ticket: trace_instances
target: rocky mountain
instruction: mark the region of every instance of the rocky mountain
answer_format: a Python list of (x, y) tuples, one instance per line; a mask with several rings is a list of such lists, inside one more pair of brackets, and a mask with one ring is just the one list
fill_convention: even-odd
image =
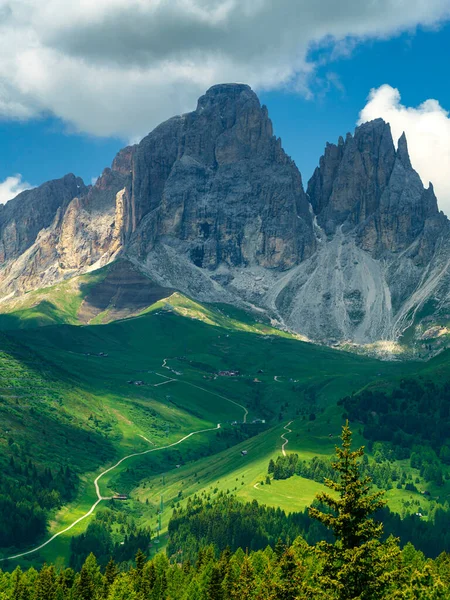
[(139, 144), (122, 150), (93, 187), (70, 175), (21, 194), (0, 208), (0, 292), (5, 303), (9, 298), (103, 266), (121, 256), (161, 288), (176, 289), (199, 300), (227, 302), (264, 311), (276, 321), (318, 342), (349, 341), (364, 344), (381, 340), (394, 341), (412, 324), (420, 325), (422, 317), (430, 327), (450, 319), (449, 274), (449, 221), (439, 210), (432, 186), (425, 188), (411, 164), (405, 136), (401, 136), (396, 150), (389, 125), (380, 119), (364, 124), (336, 144), (328, 144), (305, 194), (300, 173), (275, 136), (266, 109), (247, 85), (227, 84), (212, 87), (199, 100), (195, 111), (163, 122)]

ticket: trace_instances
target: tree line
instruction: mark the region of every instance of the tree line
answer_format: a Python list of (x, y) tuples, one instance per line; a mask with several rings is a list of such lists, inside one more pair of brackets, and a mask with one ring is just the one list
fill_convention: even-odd
[(68, 466), (54, 471), (49, 468), (40, 468), (30, 460), (22, 461), (17, 458), (11, 457), (9, 461), (0, 472), (0, 547), (19, 547), (30, 543), (45, 533), (48, 511), (62, 506), (62, 504), (72, 499), (77, 488), (78, 477)]
[(98, 512), (83, 534), (72, 538), (70, 549), (70, 566), (78, 572), (94, 547), (95, 548), (96, 560), (100, 567), (105, 567), (111, 557), (119, 565), (131, 561), (139, 549), (149, 549), (152, 538), (151, 530), (146, 527), (138, 527), (133, 517), (128, 515), (123, 512), (107, 508)]
[(338, 404), (344, 408), (344, 417), (353, 422), (360, 422), (364, 424), (363, 436), (368, 440), (390, 442), (399, 459), (409, 458), (415, 445), (432, 446), (436, 454), (439, 454), (444, 463), (450, 464), (450, 404), (448, 400), (450, 396), (450, 381), (438, 384), (430, 380), (420, 381), (416, 378), (405, 378), (391, 391), (372, 389), (365, 389), (358, 393), (339, 400)]
[(57, 571), (54, 566), (44, 566), (39, 572), (32, 568), (23, 573), (19, 567), (11, 573), (0, 573), (0, 597), (4, 600), (264, 600), (304, 600), (314, 598), (329, 600), (450, 599), (450, 555), (443, 553), (435, 559), (427, 559), (409, 543), (401, 550), (395, 538), (382, 539), (383, 526), (371, 516), (385, 505), (382, 491), (371, 492), (370, 478), (361, 475), (359, 463), (364, 449), (351, 450), (351, 433), (347, 425), (343, 430), (342, 443), (332, 467), (339, 477), (325, 482), (332, 492), (319, 494), (317, 499), (326, 510), (314, 506), (309, 511), (309, 516), (332, 533), (333, 541), (322, 541), (312, 546), (300, 537), (288, 545), (278, 541), (273, 548), (249, 551), (240, 547), (234, 552), (226, 548), (218, 556), (212, 546), (202, 547), (192, 560), (177, 556), (171, 558), (161, 552), (150, 560), (139, 550), (132, 565), (120, 567), (112, 558), (103, 570), (91, 553), (78, 571), (70, 568)]

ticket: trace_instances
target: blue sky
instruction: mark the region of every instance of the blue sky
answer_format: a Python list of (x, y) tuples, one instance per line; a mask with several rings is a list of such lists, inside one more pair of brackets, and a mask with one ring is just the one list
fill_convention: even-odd
[[(246, 74), (268, 108), (276, 133), (301, 170), (305, 185), (317, 163), (325, 144), (354, 129), (371, 89), (386, 85), (399, 89), (402, 104), (385, 111), (396, 122), (394, 131), (407, 127), (417, 160), (417, 167), (424, 180), (440, 178), (450, 155), (445, 109), (450, 109), (450, 79), (448, 75), (448, 58), (450, 54), (449, 0), (430, 0), (430, 17), (421, 13), (420, 2), (410, 0), (412, 21), (396, 13), (398, 1), (376, 0), (386, 6), (385, 29), (382, 16), (358, 14), (358, 3), (348, 0), (347, 24), (345, 18), (336, 30), (333, 21), (324, 24), (321, 14), (307, 17), (319, 32), (297, 48), (293, 22), (291, 44), (275, 37), (272, 41), (275, 54), (281, 49), (272, 69), (256, 78), (245, 66), (255, 64), (259, 46), (235, 49), (226, 40), (221, 42), (231, 65), (216, 61), (207, 76), (190, 75), (195, 84), (190, 87), (179, 82), (176, 66), (157, 81), (155, 95), (146, 87), (148, 80), (155, 77), (154, 65), (160, 48), (136, 47), (128, 57), (127, 48), (136, 45), (139, 33), (135, 29), (117, 45), (124, 54), (114, 55), (108, 36), (101, 12), (89, 16), (96, 24), (92, 33), (91, 23), (84, 20), (73, 36), (61, 20), (49, 28), (51, 17), (44, 15), (46, 54), (39, 55), (40, 49), (17, 48), (21, 69), (26, 55), (28, 70), (21, 81), (3, 74), (7, 90), (14, 89), (12, 97), (2, 97), (2, 64), (0, 59), (0, 181), (17, 174), (33, 186), (73, 171), (88, 183), (110, 164), (116, 152), (131, 139), (136, 139), (150, 130), (161, 120), (177, 112), (175, 108), (194, 109), (196, 97), (212, 83), (230, 80), (230, 73), (235, 74), (234, 80), (244, 81)], [(423, 111), (414, 112), (415, 107), (430, 99), (438, 100), (432, 141), (423, 140)], [(226, 17), (238, 29), (243, 21), (232, 21), (232, 11), (223, 16), (216, 0), (203, 0), (203, 4), (211, 4), (211, 23)], [(428, 143), (446, 155), (438, 166), (432, 156), (420, 156), (420, 148)], [(120, 0), (99, 0), (98, 6), (117, 10), (122, 23), (126, 4)], [(49, 49), (60, 52), (54, 60), (55, 83), (45, 70)], [(88, 55), (98, 66), (97, 72), (83, 72), (79, 66)], [(188, 48), (195, 43), (190, 20), (181, 42)], [(295, 4), (295, 0), (280, 0), (280, 18), (284, 18)], [(383, 116), (379, 100), (365, 114)], [(42, 23), (31, 21), (20, 25), (38, 33)], [(336, 36), (331, 43), (324, 44), (323, 32)], [(443, 184), (439, 183), (444, 201), (448, 191), (442, 174)], [(50, 0), (54, 11), (65, 4), (58, 0)], [(269, 23), (276, 34), (276, 9), (272, 9), (273, 24)], [(174, 16), (164, 22), (168, 35)], [(327, 0), (316, 0), (311, 6), (323, 4), (325, 12)], [(173, 48), (169, 46), (162, 58), (167, 61)], [(81, 58), (76, 71), (74, 65), (81, 52), (87, 52)], [(142, 58), (135, 58), (145, 51), (152, 58)], [(75, 3), (73, 21), (80, 17)], [(130, 80), (135, 86), (127, 97)], [(185, 0), (176, 0), (179, 7), (186, 5)], [(263, 34), (265, 23), (262, 19), (259, 25)], [(235, 46), (240, 43), (236, 30)], [(450, 207), (450, 182), (448, 195)]]
[(405, 33), (389, 40), (367, 42), (355, 47), (349, 56), (327, 64), (319, 73), (319, 78), (325, 79), (327, 72), (336, 73), (341, 89), (331, 85), (327, 90), (308, 100), (291, 93), (273, 92), (260, 94), (260, 98), (268, 107), (276, 132), (282, 139), (284, 148), (293, 157), (301, 171), (305, 183), (318, 162), (326, 141), (334, 142), (348, 131), (353, 133), (359, 113), (366, 103), (370, 90), (388, 84), (401, 90), (402, 102), (407, 106), (415, 107), (430, 98), (437, 99), (444, 108), (450, 111), (450, 85), (449, 68), (450, 46), (450, 24), (436, 30), (418, 30), (415, 34)]

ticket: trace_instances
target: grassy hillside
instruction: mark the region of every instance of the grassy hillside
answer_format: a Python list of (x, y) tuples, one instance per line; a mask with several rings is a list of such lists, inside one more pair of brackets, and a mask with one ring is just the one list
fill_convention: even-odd
[(72, 324), (102, 323), (138, 314), (162, 298), (169, 296), (173, 290), (160, 287), (145, 276), (126, 260), (119, 260), (102, 268), (80, 276), (75, 277), (50, 287), (37, 290), (15, 297), (3, 299), (0, 303), (0, 330), (25, 329), (65, 323)]
[[(244, 500), (256, 500), (288, 510), (300, 510), (311, 502), (321, 483), (298, 477), (263, 485), (269, 459), (280, 455), (283, 433), (290, 439), (286, 450), (298, 452), (303, 458), (331, 455), (341, 427), (343, 411), (336, 401), (366, 388), (393, 389), (404, 377), (445, 378), (448, 374), (449, 355), (442, 355), (427, 363), (382, 362), (305, 343), (247, 313), (227, 306), (203, 306), (174, 293), (168, 299), (161, 299), (135, 317), (100, 325), (77, 326), (64, 324), (28, 329), (17, 328), (2, 335), (1, 369), (3, 375), (0, 402), (2, 413), (0, 451), (5, 463), (12, 456), (33, 457), (41, 468), (69, 465), (80, 477), (75, 499), (52, 511), (49, 532), (56, 533), (87, 512), (96, 500), (93, 479), (124, 456), (173, 444), (192, 432), (207, 429), (170, 448), (130, 458), (100, 480), (101, 494), (125, 493), (131, 497), (120, 506), (141, 525), (157, 527), (160, 502), (163, 495), (162, 525), (166, 527), (173, 503), (182, 502), (191, 494), (231, 490)], [(70, 536), (83, 532), (89, 522), (89, 517), (43, 549), (18, 561), (25, 565), (51, 560), (68, 561)], [(388, 493), (392, 507), (400, 511), (412, 497), (422, 501), (421, 495), (394, 489)], [(356, 438), (362, 442), (361, 432), (356, 424)], [(3, 549), (6, 556), (14, 554), (14, 549)], [(283, 428), (290, 420), (291, 435)]]

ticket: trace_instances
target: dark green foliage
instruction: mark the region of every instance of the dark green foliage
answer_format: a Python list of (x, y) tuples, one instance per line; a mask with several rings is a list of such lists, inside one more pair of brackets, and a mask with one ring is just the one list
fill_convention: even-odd
[[(86, 532), (71, 539), (71, 546), (70, 566), (78, 571), (93, 549), (95, 549), (98, 564), (104, 568), (112, 558), (119, 563), (131, 561), (137, 555), (139, 559), (139, 566), (142, 566), (142, 554), (141, 549), (147, 550), (151, 541), (151, 532), (145, 528), (138, 528), (132, 519), (121, 513), (106, 509), (99, 512), (87, 528)], [(118, 537), (113, 528), (113, 524), (120, 524), (123, 532), (119, 541)]]
[[(359, 563), (369, 574), (380, 564), (386, 565), (386, 570), (379, 574), (379, 586), (371, 587), (356, 597), (352, 590), (353, 582), (350, 578), (343, 592), (331, 589), (322, 578), (326, 562), (315, 549), (299, 538), (290, 546), (277, 543), (277, 552), (270, 549), (246, 552), (239, 548), (234, 554), (227, 550), (217, 558), (210, 547), (203, 548), (194, 559), (195, 566), (189, 561), (169, 561), (164, 554), (158, 554), (150, 561), (141, 553), (137, 553), (133, 567), (118, 564), (110, 559), (104, 572), (100, 570), (94, 555), (90, 554), (77, 572), (67, 569), (57, 572), (53, 566), (43, 566), (39, 573), (32, 568), (24, 572), (18, 568), (13, 573), (0, 572), (0, 597), (4, 600), (277, 600), (304, 600), (309, 599), (334, 600), (338, 598), (390, 600), (396, 598), (406, 600), (449, 599), (450, 571), (450, 555), (442, 554), (434, 561), (428, 560), (410, 544), (400, 553), (394, 541), (377, 546), (376, 563), (365, 561)], [(401, 572), (401, 577), (396, 580), (391, 576), (396, 570)], [(392, 555), (397, 561), (392, 568)], [(362, 571), (361, 581), (368, 575)]]
[(291, 453), (277, 457), (276, 462), (270, 461), (268, 469), (268, 473), (273, 473), (273, 479), (278, 480), (287, 479), (295, 474), (322, 483), (325, 479), (334, 477), (334, 474), (331, 462), (320, 458), (316, 457), (309, 461), (299, 459), (299, 455), (295, 453)]
[[(195, 552), (186, 547), (178, 547), (182, 542), (191, 543), (215, 535), (213, 526), (217, 525), (222, 544), (226, 537), (220, 519), (222, 510), (228, 515), (223, 524), (229, 525), (237, 521), (238, 527), (230, 528), (232, 537), (238, 535), (240, 528), (247, 526), (247, 534), (259, 520), (270, 533), (287, 523), (289, 517), (281, 512), (260, 507), (256, 502), (244, 505), (224, 494), (212, 502), (195, 498), (186, 509), (175, 510), (171, 523), (172, 534), (183, 532), (187, 535), (169, 543), (174, 545), (171, 562), (164, 553), (148, 561), (140, 548), (136, 551), (134, 565), (121, 561), (108, 560), (103, 574), (94, 555), (90, 553), (76, 573), (69, 568), (57, 574), (53, 566), (44, 566), (38, 574), (33, 568), (24, 573), (18, 568), (12, 574), (0, 572), (0, 597), (5, 600), (303, 600), (314, 598), (333, 600), (447, 599), (450, 580), (450, 557), (444, 553), (434, 561), (428, 560), (409, 543), (402, 552), (393, 537), (381, 543), (382, 527), (370, 515), (383, 508), (382, 492), (371, 493), (370, 478), (361, 475), (360, 468), (363, 449), (351, 451), (351, 433), (347, 425), (343, 430), (342, 447), (336, 449), (337, 458), (332, 465), (337, 477), (324, 481), (334, 494), (319, 494), (318, 498), (328, 510), (316, 505), (310, 509), (311, 516), (334, 533), (334, 543), (322, 541), (314, 547), (299, 537), (290, 545), (278, 537), (273, 549), (245, 551), (239, 547), (233, 555), (228, 547), (218, 556), (213, 544), (204, 545)], [(94, 524), (101, 525), (111, 538), (113, 531), (107, 527), (118, 515), (106, 510)], [(293, 532), (294, 518), (290, 523), (289, 533)]]
[(283, 510), (261, 505), (255, 500), (250, 503), (244, 503), (229, 495), (220, 493), (216, 499), (208, 502), (196, 496), (188, 500), (186, 508), (175, 509), (169, 523), (169, 541), (167, 549), (169, 557), (181, 553), (184, 558), (188, 557), (192, 560), (202, 546), (213, 545), (219, 552), (228, 548), (235, 550), (240, 547), (255, 550), (276, 546), (277, 542), (283, 545), (300, 535), (313, 544), (321, 539), (331, 539), (326, 530), (310, 519), (306, 508), (303, 512), (286, 514)]
[[(279, 539), (282, 548), (286, 541), (300, 535), (310, 544), (314, 544), (321, 540), (333, 541), (333, 537), (323, 526), (310, 517), (307, 508), (303, 512), (287, 514), (281, 510), (254, 503), (244, 503), (229, 495), (219, 494), (215, 500), (204, 500), (198, 496), (188, 501), (187, 507), (175, 510), (169, 524), (169, 536), (168, 550), (169, 556), (179, 556), (193, 560), (200, 546), (212, 544), (218, 553), (228, 547), (234, 550), (240, 546), (245, 548), (256, 549), (264, 548), (268, 545), (275, 547)], [(437, 509), (425, 520), (415, 515), (416, 509), (412, 515), (402, 518), (386, 506), (376, 512), (375, 517), (384, 527), (384, 540), (391, 535), (399, 538), (402, 545), (411, 542), (428, 556), (433, 557), (444, 551), (450, 551), (450, 512), (443, 509)], [(314, 506), (321, 510), (325, 510), (326, 506), (315, 502)], [(88, 553), (87, 545), (84, 556)]]
[(447, 447), (443, 452), (443, 460), (448, 462), (450, 458), (448, 450), (450, 443), (450, 381), (438, 386), (432, 380), (420, 381), (416, 378), (403, 379), (401, 384), (390, 393), (379, 390), (366, 389), (358, 394), (346, 397), (338, 402), (345, 409), (346, 415), (350, 421), (364, 423), (364, 436), (370, 440), (391, 442), (394, 447), (408, 449), (410, 453), (414, 446), (420, 443), (430, 444), (436, 452), (440, 452), (442, 447)]
[[(268, 473), (273, 473), (274, 480), (287, 479), (296, 475), (322, 483), (327, 479), (336, 479), (336, 475), (333, 469), (332, 460), (328, 460), (318, 457), (314, 457), (310, 460), (300, 460), (298, 454), (292, 453), (277, 457), (275, 464), (271, 459), (272, 466), (269, 462)], [(381, 489), (392, 489), (393, 483), (404, 477), (406, 480), (406, 471), (393, 464), (388, 458), (377, 451), (379, 462), (371, 462), (365, 461), (360, 465), (361, 473), (365, 476), (369, 476), (375, 485)]]
[(385, 505), (382, 491), (371, 493), (371, 478), (361, 474), (359, 459), (364, 455), (364, 447), (351, 451), (352, 435), (347, 423), (342, 430), (342, 446), (336, 448), (336, 459), (333, 463), (333, 469), (338, 476), (336, 481), (329, 479), (325, 480), (325, 485), (332, 490), (334, 494), (320, 493), (316, 498), (331, 510), (325, 512), (311, 506), (310, 515), (332, 531), (336, 539), (335, 543), (320, 542), (316, 548), (316, 552), (323, 562), (318, 578), (323, 586), (333, 591), (340, 600), (349, 600), (353, 599), (370, 600), (385, 598), (388, 593), (392, 593), (401, 580), (399, 561), (400, 550), (393, 538), (384, 543), (379, 542), (383, 532), (382, 524), (372, 518), (373, 514)]
[(238, 547), (256, 550), (275, 545), (278, 539), (286, 542), (300, 535), (304, 536), (314, 542), (326, 535), (325, 530), (316, 528), (306, 512), (287, 514), (282, 510), (259, 505), (257, 501), (244, 503), (229, 495), (220, 493), (214, 501), (208, 501), (196, 496), (188, 499), (186, 507), (175, 509), (169, 523), (169, 540), (167, 551), (169, 556), (181, 555), (192, 560), (202, 546), (212, 545), (220, 551), (228, 547), (235, 551)]
[(0, 475), (0, 547), (19, 546), (29, 543), (39, 536), (44, 534), (46, 530), (47, 511), (59, 507), (73, 497), (75, 492), (78, 478), (69, 467), (61, 468), (54, 473), (48, 468), (38, 469), (32, 461), (23, 462), (12, 457)]

